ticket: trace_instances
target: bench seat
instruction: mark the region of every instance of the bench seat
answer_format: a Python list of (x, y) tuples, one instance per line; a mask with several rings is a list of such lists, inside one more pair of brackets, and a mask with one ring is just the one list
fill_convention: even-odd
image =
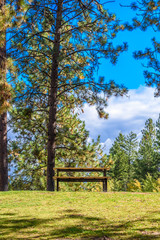
[(102, 182), (108, 179), (110, 177), (97, 177), (99, 176), (95, 177), (97, 176), (89, 177), (72, 177), (68, 176), (70, 177), (62, 176), (58, 177), (60, 176), (54, 178), (56, 179), (56, 180), (60, 182), (60, 181), (63, 182), (63, 181), (66, 182)]
[[(77, 168), (69, 167), (61, 167), (57, 168), (54, 168), (55, 173), (57, 173), (53, 178), (57, 183), (57, 191), (59, 191), (59, 183), (62, 182), (102, 182), (103, 184), (103, 191), (106, 192), (107, 192), (107, 180), (111, 178), (107, 176), (106, 177), (106, 172), (110, 169), (106, 168), (85, 168), (81, 167)], [(61, 172), (102, 172), (103, 174), (103, 176), (78, 176), (80, 177), (72, 176), (59, 176), (60, 171)]]

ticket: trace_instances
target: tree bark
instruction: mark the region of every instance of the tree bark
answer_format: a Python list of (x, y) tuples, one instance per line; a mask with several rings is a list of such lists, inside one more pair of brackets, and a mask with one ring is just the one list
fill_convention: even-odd
[[(8, 189), (8, 168), (7, 149), (7, 114), (5, 111), (0, 117), (0, 191), (7, 191)], [(6, 80), (6, 32), (2, 33), (1, 34), (5, 36), (3, 45), (0, 48), (0, 71), (1, 77), (0, 75), (0, 80), (5, 82)], [(0, 10), (5, 4), (5, 0), (0, 0)]]
[(60, 54), (60, 38), (61, 30), (62, 14), (62, 10), (63, 0), (58, 0), (57, 5), (56, 27), (55, 30), (55, 37), (53, 49), (52, 65), (51, 80), (50, 90), (49, 99), (49, 113), (48, 134), (48, 151), (47, 172), (47, 190), (50, 191), (55, 191), (55, 182), (53, 178), (55, 174), (54, 171), (55, 164), (56, 148), (56, 123), (57, 103), (57, 97), (58, 77), (59, 56)]
[(7, 191), (8, 189), (8, 168), (7, 151), (7, 113), (3, 113), (0, 117), (0, 191)]

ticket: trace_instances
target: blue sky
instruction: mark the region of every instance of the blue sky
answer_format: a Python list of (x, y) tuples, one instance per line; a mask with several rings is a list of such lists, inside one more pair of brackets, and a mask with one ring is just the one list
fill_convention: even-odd
[[(141, 85), (145, 85), (145, 80), (143, 76), (143, 72), (144, 68), (142, 66), (142, 61), (133, 58), (133, 52), (137, 50), (142, 50), (148, 47), (152, 47), (151, 40), (154, 36), (158, 36), (160, 34), (153, 32), (155, 31), (151, 28), (146, 31), (147, 32), (143, 32), (139, 29), (135, 30), (131, 32), (127, 31), (120, 32), (114, 40), (115, 44), (119, 44), (123, 42), (128, 42), (128, 51), (121, 54), (117, 63), (115, 66), (110, 63), (106, 59), (101, 60), (101, 65), (98, 72), (97, 76), (105, 76), (105, 80), (114, 80), (118, 83), (123, 83), (127, 88), (132, 89), (138, 88)], [(127, 22), (127, 21), (131, 23), (133, 17), (135, 17), (136, 12), (127, 7), (121, 7), (120, 4), (124, 5), (133, 2), (133, 0), (116, 0), (113, 2), (105, 4), (105, 8), (112, 12), (116, 13), (117, 18), (121, 19), (122, 23)]]
[[(115, 41), (115, 43), (119, 44), (123, 42), (128, 42), (129, 47), (127, 52), (122, 53), (116, 66), (114, 66), (107, 60), (101, 60), (101, 64), (98, 73), (95, 73), (95, 77), (104, 76), (106, 80), (114, 80), (120, 84), (124, 84), (129, 90), (128, 97), (117, 98), (113, 97), (109, 100), (109, 107), (106, 109), (109, 114), (109, 120), (103, 120), (98, 118), (95, 107), (90, 107), (86, 104), (84, 108), (84, 114), (80, 115), (81, 119), (85, 121), (87, 130), (90, 130), (90, 137), (95, 139), (100, 134), (102, 145), (106, 145), (106, 151), (107, 153), (114, 140), (120, 132), (127, 134), (131, 131), (137, 133), (139, 140), (141, 137), (141, 130), (143, 129), (145, 122), (148, 118), (152, 118), (155, 122), (158, 118), (160, 111), (160, 98), (154, 98), (154, 89), (145, 86), (145, 80), (143, 74), (144, 67), (142, 65), (142, 61), (133, 58), (133, 52), (137, 50), (142, 50), (148, 47), (152, 47), (151, 40), (154, 36), (158, 38), (160, 35), (152, 30), (154, 29), (149, 29), (145, 32), (143, 32), (138, 29), (138, 30), (130, 32), (126, 31), (119, 33)], [(131, 20), (135, 16), (135, 12), (126, 7), (122, 8), (119, 4), (128, 4), (134, 1), (126, 0), (116, 0), (113, 2), (106, 4), (106, 8), (115, 13), (122, 21), (122, 23)]]

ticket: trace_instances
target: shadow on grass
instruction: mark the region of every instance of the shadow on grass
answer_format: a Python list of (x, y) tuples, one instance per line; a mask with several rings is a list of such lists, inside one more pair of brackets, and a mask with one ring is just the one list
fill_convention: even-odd
[(2, 213), (4, 214), (0, 214), (0, 216), (13, 216), (17, 214), (14, 213)]
[[(47, 220), (40, 219), (34, 218), (30, 219), (30, 218), (24, 216), (20, 218), (15, 215), (15, 216), (16, 217), (12, 217), (14, 216), (13, 214), (4, 214), (4, 217), (2, 218), (0, 218), (0, 239), (22, 239), (18, 237), (19, 233), (19, 231), (24, 232), (25, 229), (28, 229), (28, 235), (31, 233), (34, 227), (37, 227), (42, 224), (42, 225), (46, 223)], [(17, 237), (14, 236), (10, 238), (8, 236), (12, 234), (12, 233), (16, 233), (17, 231)], [(11, 216), (12, 218), (8, 219), (7, 216)], [(33, 228), (32, 229), (32, 230), (29, 229)], [(1, 215), (2, 217), (2, 214)]]
[[(68, 239), (78, 239), (85, 240), (89, 239), (96, 240), (110, 240), (115, 239), (122, 240), (120, 239), (135, 240), (149, 240), (160, 239), (160, 230), (158, 226), (160, 219), (155, 219), (153, 215), (160, 212), (151, 212), (147, 215), (143, 217), (133, 221), (119, 222), (118, 218), (116, 223), (111, 222), (99, 217), (89, 217), (84, 215), (79, 212), (70, 209), (61, 212), (61, 217), (51, 219), (47, 219), (29, 218), (24, 216), (20, 218), (14, 214), (4, 213), (2, 219), (2, 213), (0, 220), (0, 239), (11, 239), (13, 240), (18, 239)], [(59, 225), (59, 229), (54, 229), (54, 223), (59, 222), (64, 219), (69, 220), (73, 219), (73, 225), (66, 225), (64, 228)], [(147, 228), (143, 225), (146, 221), (149, 223)], [(46, 230), (42, 233), (41, 229), (43, 228)], [(13, 236), (11, 235), (16, 232), (16, 236)], [(153, 223), (157, 223), (154, 227)], [(9, 220), (9, 216), (11, 217)], [(12, 236), (11, 238), (8, 236)]]

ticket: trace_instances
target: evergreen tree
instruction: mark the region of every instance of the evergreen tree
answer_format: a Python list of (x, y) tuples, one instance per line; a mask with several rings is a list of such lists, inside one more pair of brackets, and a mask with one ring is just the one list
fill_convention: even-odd
[[(47, 157), (47, 150), (46, 146), (47, 138), (47, 124), (46, 126), (44, 115), (35, 113), (35, 118), (37, 125), (32, 121), (28, 119), (23, 119), (21, 115), (13, 129), (16, 135), (15, 140), (10, 143), (9, 153), (9, 159), (10, 165), (9, 165), (13, 172), (10, 177), (10, 188), (15, 190), (16, 189), (31, 189), (42, 190), (46, 189), (46, 179)], [(70, 110), (66, 108), (65, 111), (63, 108), (63, 118), (61, 118), (61, 135), (57, 143), (56, 167), (97, 167), (101, 166), (105, 167), (109, 166), (108, 159), (106, 155), (104, 154), (100, 144), (99, 139), (96, 141), (91, 143), (87, 143), (89, 134), (85, 129), (85, 124), (78, 118), (77, 114), (70, 113)], [(82, 184), (74, 184), (65, 184), (65, 186), (73, 186), (71, 190), (79, 190)], [(43, 125), (43, 130), (41, 125)]]
[[(101, 77), (99, 82), (95, 81), (93, 77), (93, 72), (98, 65), (100, 57), (110, 58), (112, 63), (116, 63), (117, 58), (122, 51), (126, 50), (126, 44), (115, 47), (112, 44), (112, 39), (116, 36), (117, 32), (125, 29), (116, 18), (114, 14), (111, 14), (104, 10), (102, 5), (96, 1), (70, 1), (58, 0), (57, 2), (53, 1), (33, 1), (26, 15), (24, 23), (13, 40), (20, 43), (13, 45), (13, 58), (18, 60), (17, 66), (20, 78), (24, 77), (25, 81), (22, 83), (16, 83), (16, 87), (21, 89), (20, 85), (25, 85), (22, 91), (20, 90), (16, 98), (25, 100), (26, 111), (32, 116), (34, 111), (43, 111), (47, 110), (48, 114), (47, 123), (48, 140), (47, 180), (47, 190), (54, 190), (54, 182), (53, 180), (56, 155), (57, 143), (61, 129), (57, 114), (64, 108), (74, 104), (77, 107), (82, 107), (83, 103), (95, 104), (100, 117), (107, 117), (108, 115), (104, 112), (104, 108), (107, 104), (107, 98), (113, 95), (122, 95), (127, 91), (123, 87), (117, 85), (112, 81), (106, 84)], [(39, 100), (43, 101), (43, 108), (39, 107)], [(73, 95), (73, 101), (70, 99)], [(104, 95), (100, 94), (102, 91)]]
[(110, 153), (112, 157), (113, 162), (113, 166), (111, 170), (113, 179), (114, 179), (114, 189), (120, 191), (125, 190), (125, 191), (127, 190), (128, 174), (129, 168), (128, 164), (128, 160), (127, 155), (125, 149), (125, 137), (121, 132), (119, 135), (114, 142), (114, 143), (110, 150)]
[[(6, 29), (4, 28), (3, 32), (2, 29), (2, 25), (1, 28), (0, 47), (0, 88), (1, 92), (0, 101), (0, 191), (7, 191), (8, 189), (8, 169), (7, 150), (7, 119), (6, 104), (6, 100), (5, 91), (3, 94), (2, 90), (5, 85), (6, 87)], [(5, 2), (6, 1), (2, 0), (0, 2), (0, 15), (2, 15), (2, 17), (5, 13), (4, 9), (5, 7)], [(1, 24), (5, 25), (5, 24), (4, 20)]]
[(10, 58), (8, 58), (9, 50), (9, 44), (12, 38), (11, 35), (13, 28), (15, 33), (17, 27), (23, 19), (24, 15), (23, 13), (25, 10), (26, 5), (24, 1), (10, 1), (0, 0), (0, 191), (4, 191), (8, 190), (8, 169), (7, 146), (7, 110), (8, 110), (10, 106), (9, 101), (11, 97), (11, 87), (7, 82), (7, 75), (6, 77), (7, 70), (13, 70), (12, 67), (12, 62)]
[(6, 55), (6, 36), (7, 22), (6, 24), (7, 16), (6, 18), (7, 9), (4, 0), (0, 0), (0, 191), (7, 191), (8, 189), (8, 169), (7, 148), (7, 110), (9, 105), (8, 101), (10, 97), (10, 90), (9, 86), (6, 82), (6, 70), (7, 66)]
[(156, 122), (156, 142), (158, 149), (159, 152), (160, 148), (160, 113), (158, 119)]
[(155, 126), (152, 119), (150, 117), (145, 123), (145, 127), (142, 131), (142, 138), (139, 145), (138, 158), (136, 161), (135, 165), (135, 169), (136, 175), (135, 173), (136, 178), (141, 181), (149, 174), (156, 179), (158, 175), (158, 162), (156, 156), (156, 145), (155, 147), (156, 135)]
[(136, 158), (137, 150), (137, 135), (132, 132), (127, 136), (126, 136), (121, 133), (119, 134), (110, 150), (110, 153), (112, 157), (113, 162), (112, 173), (113, 178), (115, 181), (115, 190), (127, 190), (127, 184), (133, 180), (133, 176), (134, 172), (133, 165)]
[(160, 176), (160, 115), (159, 113), (159, 117), (156, 123), (156, 148), (157, 152), (156, 150), (156, 156), (158, 164), (158, 172), (159, 172), (158, 176)]
[(128, 183), (132, 181), (133, 180), (134, 172), (134, 163), (137, 157), (138, 143), (137, 139), (137, 135), (135, 133), (131, 132), (130, 131), (129, 135), (126, 136), (125, 141), (125, 149), (128, 159)]

